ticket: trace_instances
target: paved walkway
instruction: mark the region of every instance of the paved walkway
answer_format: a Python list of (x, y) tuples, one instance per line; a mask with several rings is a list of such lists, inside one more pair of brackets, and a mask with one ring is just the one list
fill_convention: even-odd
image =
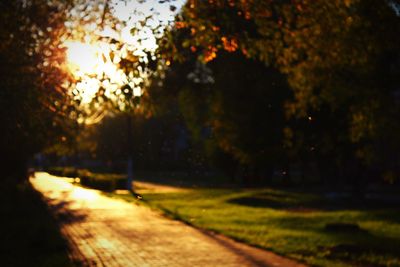
[(180, 222), (168, 219), (144, 206), (134, 204), (106, 197), (96, 190), (87, 189), (72, 185), (67, 178), (56, 178), (46, 173), (37, 173), (35, 178), (31, 179), (33, 186), (42, 193), (52, 210), (60, 221), (62, 232), (70, 243), (70, 258), (80, 266), (138, 266), (142, 267), (151, 266), (166, 266), (170, 267), (181, 266), (222, 266), (226, 267), (243, 266), (303, 266), (296, 263), (266, 251), (255, 248), (236, 242), (224, 237), (197, 230)]

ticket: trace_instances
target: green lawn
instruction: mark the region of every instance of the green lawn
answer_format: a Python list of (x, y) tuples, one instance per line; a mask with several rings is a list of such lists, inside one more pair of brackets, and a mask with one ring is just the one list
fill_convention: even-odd
[[(208, 229), (231, 237), (313, 265), (322, 266), (400, 266), (400, 209), (387, 207), (383, 208), (375, 203), (374, 208), (367, 208), (362, 205), (349, 203), (351, 199), (334, 202), (328, 201), (318, 195), (292, 192), (273, 189), (245, 190), (211, 189), (191, 189), (190, 191), (174, 193), (143, 193), (143, 200), (150, 206), (163, 212), (169, 216), (186, 222), (198, 227)], [(361, 227), (359, 231), (351, 230), (329, 231), (324, 226), (330, 223), (356, 223)]]
[(1, 238), (0, 245), (0, 266), (21, 266), (44, 267), (50, 267), (54, 266), (61, 267), (72, 266), (68, 258), (66, 242), (61, 236), (59, 229), (55, 221), (51, 216), (45, 204), (41, 199), (39, 193), (33, 190), (29, 184), (21, 185), (17, 188), (3, 183), (0, 186), (2, 192), (0, 196), (0, 210), (1, 214), (0, 233)]

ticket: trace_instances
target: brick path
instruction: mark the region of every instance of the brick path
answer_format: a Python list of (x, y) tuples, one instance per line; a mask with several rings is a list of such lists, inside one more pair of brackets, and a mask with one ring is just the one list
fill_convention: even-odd
[(151, 266), (166, 266), (170, 267), (181, 266), (222, 266), (226, 267), (243, 266), (304, 266), (269, 252), (248, 246), (231, 240), (225, 237), (208, 233), (195, 229), (180, 222), (168, 219), (146, 207), (106, 197), (96, 190), (86, 189), (72, 185), (67, 179), (56, 178), (45, 173), (37, 173), (35, 178), (31, 179), (33, 186), (43, 194), (50, 207), (60, 221), (62, 232), (70, 244), (70, 257), (78, 266), (138, 266), (142, 267)]

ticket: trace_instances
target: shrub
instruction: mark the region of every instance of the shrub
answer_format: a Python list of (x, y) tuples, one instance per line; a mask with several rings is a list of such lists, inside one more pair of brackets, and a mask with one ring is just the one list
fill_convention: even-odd
[(74, 178), (78, 176), (78, 172), (76, 168), (74, 167), (49, 167), (47, 170), (47, 172), (53, 175), (58, 176), (65, 177)]
[(117, 189), (126, 189), (127, 180), (126, 176), (117, 174), (111, 174), (93, 173), (86, 169), (79, 169), (72, 167), (51, 167), (46, 170), (51, 174), (57, 176), (74, 178), (79, 177), (80, 179), (80, 184), (84, 186), (100, 190), (109, 192), (113, 191)]
[(122, 189), (126, 188), (126, 185), (127, 181), (126, 177), (122, 175), (110, 174), (104, 174), (94, 173), (88, 176), (80, 176), (80, 183), (85, 186), (109, 192), (113, 191), (117, 189)]

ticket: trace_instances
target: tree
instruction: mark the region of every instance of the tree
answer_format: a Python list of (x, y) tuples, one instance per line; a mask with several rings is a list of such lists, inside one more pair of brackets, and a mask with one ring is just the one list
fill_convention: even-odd
[[(107, 110), (112, 109), (132, 113), (140, 110), (140, 92), (146, 85), (149, 74), (154, 68), (154, 52), (150, 49), (142, 49), (138, 55), (138, 49), (130, 50), (134, 46), (122, 40), (120, 31), (127, 23), (114, 15), (114, 7), (120, 3), (81, 0), (55, 1), (16, 1), (12, 3), (0, 3), (4, 11), (1, 16), (2, 29), (0, 34), (3, 41), (0, 47), (0, 56), (4, 63), (1, 74), (2, 78), (1, 112), (2, 122), (6, 130), (2, 135), (2, 143), (10, 163), (14, 162), (16, 166), (9, 164), (10, 169), (23, 170), (26, 160), (35, 152), (56, 141), (73, 142), (73, 138), (68, 138), (68, 134), (76, 135), (80, 128), (76, 126), (76, 121), (94, 123), (101, 119)], [(119, 73), (125, 73), (124, 83), (116, 83), (105, 71), (98, 73), (97, 82), (101, 85), (89, 101), (84, 101), (83, 97), (86, 92), (78, 85), (92, 74), (77, 75), (71, 72), (71, 65), (67, 62), (69, 50), (68, 42), (75, 42), (73, 46), (82, 41), (89, 42), (90, 38), (95, 46), (109, 45), (101, 54), (104, 63), (112, 62), (117, 66)], [(146, 15), (138, 10), (132, 10), (133, 14), (139, 18), (135, 23), (135, 30), (142, 31), (148, 30), (160, 36), (163, 25), (153, 23), (157, 19), (151, 14)], [(140, 44), (147, 38), (137, 37), (135, 41), (135, 47), (146, 47)], [(137, 1), (138, 6), (144, 1)]]
[[(324, 160), (324, 164), (331, 164), (330, 169), (343, 168), (348, 176), (353, 171), (344, 166), (359, 166), (358, 172), (367, 167), (379, 166), (385, 168), (379, 159), (390, 151), (392, 161), (398, 161), (398, 143), (393, 136), (389, 138), (388, 133), (399, 132), (395, 122), (398, 121), (399, 109), (394, 97), (399, 83), (399, 34), (398, 1), (355, 0), (341, 1), (264, 1), (260, 0), (238, 1), (193, 1), (187, 3), (170, 34), (163, 40), (167, 60), (172, 61), (186, 59), (188, 51), (194, 52), (200, 61), (207, 62), (212, 61), (225, 51), (242, 53), (246, 57), (258, 59), (286, 74), (288, 82), (294, 94), (294, 100), (286, 102), (285, 108), (288, 117), (293, 121), (292, 128), (285, 131), (292, 148), (297, 147), (293, 152), (299, 159), (301, 150)], [(177, 38), (176, 32), (182, 32), (186, 34)], [(328, 129), (337, 129), (334, 134)], [(311, 132), (313, 137), (307, 136)]]
[(59, 48), (60, 36), (63, 31), (64, 15), (63, 6), (56, 1), (13, 1), (5, 3), (1, 1), (2, 14), (0, 15), (1, 35), (0, 55), (2, 63), (0, 72), (1, 78), (0, 117), (3, 130), (0, 136), (2, 151), (3, 170), (6, 178), (11, 178), (17, 180), (26, 178), (26, 163), (33, 153), (37, 152), (53, 140), (60, 140), (65, 138), (64, 128), (71, 123), (65, 115), (68, 111), (68, 101), (65, 97), (65, 91), (60, 85), (67, 75), (59, 68), (63, 61), (64, 51)]
[[(245, 172), (245, 183), (251, 183), (260, 182), (271, 177), (274, 168), (284, 165), (285, 154), (283, 144), (284, 128), (286, 123), (283, 104), (291, 95), (285, 77), (275, 69), (267, 66), (258, 60), (248, 59), (239, 53), (223, 53), (213, 61), (206, 64), (196, 61), (196, 55), (184, 48), (179, 48), (184, 54), (187, 50), (185, 61), (172, 63), (166, 71), (164, 81), (161, 88), (156, 92), (150, 91), (150, 95), (167, 100), (174, 96), (179, 99), (179, 106), (194, 139), (202, 145), (205, 154), (221, 167), (227, 170), (233, 177), (238, 172)], [(176, 32), (178, 40), (181, 33)]]

